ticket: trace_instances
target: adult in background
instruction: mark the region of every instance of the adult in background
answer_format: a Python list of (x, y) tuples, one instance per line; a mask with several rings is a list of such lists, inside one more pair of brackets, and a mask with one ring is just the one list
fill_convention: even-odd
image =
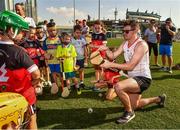
[(30, 26), (35, 28), (36, 26), (36, 25), (33, 18), (29, 17), (26, 16), (25, 11), (25, 7), (23, 3), (16, 3), (15, 6), (16, 13), (18, 14), (25, 19), (25, 20), (29, 25)]
[(155, 25), (156, 21), (153, 19), (151, 19), (150, 22), (149, 26), (145, 31), (145, 35), (144, 33), (145, 39), (145, 40), (148, 44), (149, 50), (149, 56), (151, 56), (151, 51), (153, 48), (154, 56), (154, 62), (155, 66), (159, 66), (158, 61), (158, 51), (157, 36), (157, 27)]
[(84, 37), (89, 34), (89, 28), (87, 24), (87, 21), (84, 19), (83, 18), (82, 25), (82, 34)]
[[(165, 24), (163, 24), (160, 31), (161, 31), (160, 47), (159, 48), (160, 55), (162, 55), (162, 65), (163, 65), (161, 69), (161, 71), (169, 71), (167, 72), (172, 73), (172, 66), (173, 62), (172, 51), (172, 42), (173, 42), (172, 40), (176, 33), (176, 29), (173, 25), (171, 18), (167, 18), (165, 22)], [(166, 68), (166, 57), (167, 55), (168, 63), (168, 68)]]
[[(85, 38), (86, 42), (87, 56), (89, 54), (90, 50), (89, 49), (89, 45), (91, 41), (91, 35), (89, 33), (89, 28), (87, 24), (87, 21), (84, 19), (82, 22), (82, 36)], [(84, 66), (87, 67), (88, 65), (88, 59), (86, 58), (84, 62)]]
[(149, 88), (149, 87), (151, 83), (151, 75), (149, 67), (149, 59), (148, 46), (146, 42), (141, 39), (138, 35), (139, 25), (136, 21), (132, 20), (129, 21), (125, 21), (123, 31), (123, 36), (125, 41), (123, 42), (117, 50), (113, 52), (109, 50), (107, 46), (102, 46), (101, 45), (100, 50), (106, 50), (107, 55), (111, 60), (116, 59), (119, 55), (124, 54), (125, 63), (120, 64), (107, 61), (101, 65), (101, 67), (106, 68), (116, 68), (122, 70), (126, 70), (128, 73), (129, 78), (121, 81), (116, 84), (115, 85), (115, 90), (125, 109), (124, 113), (123, 114), (116, 122), (117, 123), (126, 123), (133, 119), (135, 116), (134, 110), (145, 106), (154, 103), (156, 103), (164, 107), (164, 103), (166, 95), (159, 96), (150, 98), (142, 98), (141, 96), (142, 92)]

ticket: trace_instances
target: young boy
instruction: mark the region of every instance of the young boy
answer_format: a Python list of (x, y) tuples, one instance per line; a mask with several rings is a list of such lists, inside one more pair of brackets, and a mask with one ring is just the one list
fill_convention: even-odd
[(72, 43), (74, 46), (76, 50), (77, 54), (76, 61), (76, 65), (80, 66), (79, 67), (78, 71), (79, 73), (80, 83), (80, 87), (84, 88), (85, 86), (83, 80), (84, 82), (84, 62), (87, 57), (86, 41), (85, 40), (82, 36), (82, 29), (80, 25), (75, 25), (74, 28), (74, 37), (72, 39)]
[[(23, 18), (13, 12), (9, 11), (2, 11), (4, 12), (0, 12), (0, 54), (0, 71), (0, 91), (3, 92), (13, 92), (18, 93), (24, 96), (28, 102), (29, 104), (30, 117), (29, 124), (27, 129), (31, 129), (33, 130), (37, 129), (36, 116), (36, 97), (34, 89), (37, 85), (39, 82), (40, 77), (40, 73), (37, 66), (22, 48), (14, 44), (13, 40), (16, 40), (15, 37), (18, 36), (18, 32), (30, 30), (28, 25)], [(17, 22), (12, 22), (12, 21), (16, 21)]]
[(36, 37), (36, 29), (34, 27), (30, 27), (29, 30), (29, 32), (27, 34), (27, 39), (22, 43), (19, 45), (26, 49), (27, 52), (30, 57), (34, 62), (35, 64), (39, 66), (39, 59), (44, 55), (44, 51), (41, 49), (41, 45), (37, 42)]
[(51, 77), (52, 86), (51, 91), (52, 94), (56, 94), (58, 91), (57, 75), (58, 77), (60, 72), (60, 67), (59, 62), (56, 58), (55, 56), (57, 47), (57, 46), (62, 43), (61, 42), (59, 37), (57, 33), (56, 27), (54, 22), (51, 22), (47, 24), (47, 29), (49, 36), (44, 42), (43, 45), (43, 49), (46, 50), (46, 53), (45, 57), (47, 61), (48, 65), (50, 69)]
[[(49, 73), (49, 71), (46, 60), (45, 61), (45, 57), (41, 57), (39, 61), (39, 68), (42, 76), (40, 76), (44, 79), (45, 78), (47, 82), (45, 83), (50, 86), (51, 86), (50, 78)], [(43, 50), (42, 46), (43, 48), (43, 44), (46, 38), (46, 34), (44, 29), (42, 25), (38, 25), (36, 28), (36, 31), (37, 41), (41, 46), (41, 47)]]
[[(23, 49), (24, 47), (27, 53), (37, 66), (39, 67), (39, 63), (40, 59), (44, 57), (44, 52), (41, 47), (41, 45), (37, 42), (36, 37), (36, 29), (34, 27), (30, 27), (29, 32), (27, 34), (27, 39), (22, 43), (20, 45), (21, 47), (22, 45)], [(43, 84), (39, 83), (35, 90), (36, 90), (36, 94), (41, 95), (43, 90)]]
[[(105, 45), (107, 44), (107, 40), (106, 36), (103, 31), (102, 28), (103, 30), (103, 25), (101, 21), (97, 20), (96, 22), (95, 20), (94, 27), (94, 32), (92, 34), (92, 41), (90, 45), (91, 51), (92, 52), (94, 52), (98, 50), (98, 49), (101, 45)], [(100, 75), (101, 77), (102, 70), (98, 65), (94, 65), (95, 71), (95, 81), (93, 82), (98, 82), (100, 79)], [(104, 58), (106, 57), (106, 52), (104, 51), (100, 51), (100, 53), (103, 59)]]
[[(77, 93), (78, 95), (81, 94), (81, 90), (80, 90), (77, 78), (75, 77), (75, 73), (74, 71), (76, 67), (76, 56), (77, 56), (75, 48), (70, 42), (71, 42), (71, 36), (69, 34), (65, 33), (63, 33), (61, 39), (62, 37), (62, 44), (57, 47), (56, 56), (56, 58), (60, 60), (61, 64), (61, 68), (63, 63), (63, 68), (61, 69), (64, 69), (66, 80), (66, 86), (63, 87), (67, 87), (70, 88), (70, 80), (68, 79), (72, 79), (75, 84), (76, 90), (77, 88)], [(62, 85), (63, 83), (62, 79), (61, 77)]]

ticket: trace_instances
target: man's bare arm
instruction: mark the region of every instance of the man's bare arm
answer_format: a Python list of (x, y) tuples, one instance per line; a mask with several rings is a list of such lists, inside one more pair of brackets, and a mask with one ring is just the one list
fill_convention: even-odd
[(109, 59), (113, 60), (119, 56), (121, 53), (122, 55), (123, 49), (124, 44), (125, 43), (121, 44), (119, 48), (114, 52), (113, 52), (108, 49), (107, 48), (106, 53)]
[(148, 48), (148, 47), (146, 43), (144, 42), (140, 43), (139, 42), (137, 46), (136, 46), (134, 54), (132, 58), (129, 62), (121, 64), (110, 62), (105, 62), (105, 63), (100, 66), (102, 67), (107, 68), (114, 67), (112, 68), (117, 68), (122, 70), (126, 70), (130, 71), (134, 69), (137, 64), (138, 64), (145, 54), (146, 52), (147, 54)]

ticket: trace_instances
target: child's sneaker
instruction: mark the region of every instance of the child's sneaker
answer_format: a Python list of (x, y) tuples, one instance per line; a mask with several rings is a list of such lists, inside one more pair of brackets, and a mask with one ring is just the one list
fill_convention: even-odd
[(88, 67), (88, 63), (85, 62), (84, 65), (84, 67)]
[(82, 93), (80, 88), (77, 88), (77, 95), (81, 95), (81, 93)]
[(83, 89), (85, 88), (85, 84), (84, 83), (80, 83), (79, 87)]

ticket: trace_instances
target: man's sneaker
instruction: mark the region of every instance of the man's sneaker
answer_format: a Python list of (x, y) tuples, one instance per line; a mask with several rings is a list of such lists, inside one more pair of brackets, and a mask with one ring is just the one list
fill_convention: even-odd
[(133, 112), (129, 112), (125, 111), (121, 117), (117, 120), (116, 121), (117, 124), (122, 124), (127, 123), (135, 117), (135, 113), (132, 111)]
[(159, 96), (160, 100), (161, 101), (157, 104), (161, 107), (165, 107), (165, 101), (167, 96), (165, 95), (167, 94), (161, 94), (163, 95)]
[(85, 88), (85, 84), (84, 83), (80, 83), (79, 87), (84, 89)]
[(156, 67), (161, 67), (160, 64), (156, 63), (158, 64), (155, 64)]
[(170, 74), (174, 73), (172, 72), (172, 68), (169, 68), (167, 69)]
[(165, 67), (161, 67), (160, 71), (167, 71), (167, 68)]
[(77, 88), (77, 94), (80, 95), (82, 93), (80, 88)]

